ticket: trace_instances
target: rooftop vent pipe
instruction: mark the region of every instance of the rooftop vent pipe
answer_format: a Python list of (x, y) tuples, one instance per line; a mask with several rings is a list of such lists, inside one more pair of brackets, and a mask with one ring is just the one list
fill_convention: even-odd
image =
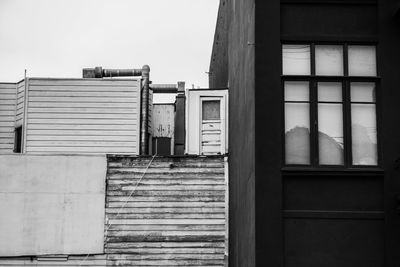
[(114, 77), (137, 76), (142, 76), (142, 86), (143, 84), (141, 95), (141, 123), (140, 152), (141, 155), (149, 155), (149, 125), (148, 121), (149, 107), (149, 85), (150, 81), (149, 78), (150, 68), (148, 65), (144, 65), (141, 69), (103, 69), (102, 67), (88, 68), (83, 68), (83, 78), (101, 78)]

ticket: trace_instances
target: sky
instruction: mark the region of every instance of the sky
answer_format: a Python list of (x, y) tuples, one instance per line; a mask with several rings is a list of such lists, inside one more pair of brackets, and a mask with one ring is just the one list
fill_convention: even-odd
[(28, 77), (39, 77), (78, 78), (82, 77), (82, 69), (98, 66), (105, 68), (140, 68), (146, 64), (150, 66), (150, 79), (155, 84), (185, 81), (187, 88), (195, 87), (208, 88), (208, 71), (217, 15), (219, 0), (49, 0), (0, 0), (0, 82), (16, 82), (22, 79), (26, 68)]

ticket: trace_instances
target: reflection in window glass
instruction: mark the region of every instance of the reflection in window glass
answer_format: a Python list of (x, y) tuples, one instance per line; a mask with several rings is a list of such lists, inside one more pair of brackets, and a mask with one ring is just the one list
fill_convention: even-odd
[(309, 101), (309, 82), (299, 81), (286, 81), (285, 84), (285, 101)]
[(372, 103), (376, 101), (375, 90), (375, 83), (360, 83), (356, 82), (358, 83), (351, 83), (351, 101), (354, 102), (370, 102)]
[(316, 75), (335, 75), (339, 76), (343, 75), (343, 47), (339, 45), (315, 45), (315, 53)]
[(352, 157), (353, 165), (377, 165), (377, 140), (376, 117), (376, 107), (374, 102), (375, 100), (375, 94), (373, 89), (372, 91), (370, 84), (366, 83), (363, 92), (362, 89), (362, 83), (351, 83), (351, 90), (352, 102), (372, 102), (370, 103), (351, 103), (352, 139)]
[(310, 45), (282, 45), (282, 65), (283, 69), (282, 70), (284, 75), (310, 75), (310, 70), (311, 66), (310, 61)]
[(202, 104), (202, 119), (205, 120), (219, 120), (220, 118), (220, 101), (218, 100), (213, 100), (211, 101), (203, 101)]
[(349, 76), (377, 76), (376, 67), (376, 50), (375, 46), (348, 46), (348, 52)]
[(286, 164), (310, 164), (310, 135), (309, 86), (309, 82), (285, 82), (285, 158)]
[(318, 106), (318, 130), (319, 152), (319, 164), (324, 165), (344, 165), (344, 149), (343, 126), (342, 104), (325, 103), (323, 104), (319, 103)]
[(318, 101), (339, 102), (343, 101), (342, 100), (342, 84), (337, 82), (319, 82), (318, 85)]

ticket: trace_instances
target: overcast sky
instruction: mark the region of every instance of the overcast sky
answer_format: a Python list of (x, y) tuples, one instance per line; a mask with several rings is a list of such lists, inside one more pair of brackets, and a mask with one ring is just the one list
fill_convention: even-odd
[(104, 68), (140, 68), (147, 63), (151, 69), (150, 75), (153, 83), (175, 83), (180, 80), (186, 81), (186, 87), (196, 86), (208, 87), (207, 76), (215, 27), (219, 0), (49, 0), (0, 0), (0, 82), (16, 82), (22, 79), (26, 68), (29, 77), (70, 77), (81, 78), (82, 68), (100, 66)]

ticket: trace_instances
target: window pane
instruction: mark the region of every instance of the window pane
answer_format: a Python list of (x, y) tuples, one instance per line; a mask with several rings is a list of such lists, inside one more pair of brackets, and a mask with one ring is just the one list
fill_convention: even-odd
[(342, 76), (344, 72), (343, 71), (343, 47), (339, 45), (315, 45), (315, 53), (316, 75), (335, 75)]
[(318, 101), (337, 102), (341, 102), (342, 100), (342, 85), (341, 83), (331, 82), (319, 82), (318, 85)]
[(282, 45), (282, 59), (283, 75), (310, 75), (310, 45)]
[(351, 101), (354, 102), (374, 102), (376, 101), (375, 94), (375, 83), (351, 83)]
[(218, 100), (214, 100), (212, 101), (203, 101), (202, 104), (202, 119), (205, 120), (219, 120), (220, 118), (220, 101)]
[(343, 148), (344, 144), (343, 131), (343, 121), (342, 104), (318, 104), (318, 127), (319, 135), (318, 133), (319, 147), (319, 164), (324, 165), (344, 165), (344, 155)]
[(351, 104), (352, 134), (352, 160), (354, 165), (377, 165), (377, 143), (376, 120), (376, 113), (375, 104)]
[(309, 101), (309, 82), (298, 81), (295, 81), (291, 82), (285, 82), (285, 101)]
[(376, 50), (375, 46), (349, 46), (348, 49), (349, 73), (350, 76), (377, 76), (376, 67)]
[(309, 103), (285, 103), (285, 150), (286, 164), (310, 164), (310, 133), (309, 110)]

